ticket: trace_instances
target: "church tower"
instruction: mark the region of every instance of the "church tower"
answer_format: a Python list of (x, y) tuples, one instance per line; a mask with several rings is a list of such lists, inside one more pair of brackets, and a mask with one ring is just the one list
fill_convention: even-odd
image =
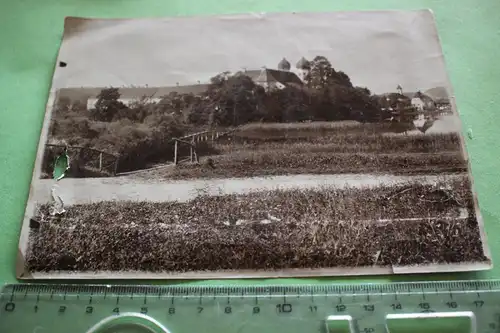
[(296, 66), (298, 73), (299, 76), (302, 81), (304, 81), (311, 69), (311, 65), (310, 61), (309, 61), (303, 57), (297, 62)]
[(291, 67), (290, 63), (284, 58), (279, 62), (278, 67), (278, 69), (281, 70), (285, 71), (289, 71)]
[(398, 84), (397, 88), (397, 92), (402, 95), (403, 93), (403, 89), (400, 84), (399, 86)]

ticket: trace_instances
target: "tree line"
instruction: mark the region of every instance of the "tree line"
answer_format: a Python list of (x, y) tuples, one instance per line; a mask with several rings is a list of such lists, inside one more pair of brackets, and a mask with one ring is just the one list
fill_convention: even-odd
[(90, 111), (92, 120), (109, 122), (127, 118), (133, 122), (143, 122), (156, 121), (162, 124), (164, 115), (174, 116), (187, 125), (203, 127), (222, 126), (236, 126), (250, 122), (285, 122), (355, 120), (363, 122), (382, 121), (388, 115), (381, 106), (380, 99), (366, 88), (353, 86), (348, 75), (341, 71), (336, 71), (326, 57), (318, 56), (310, 62), (310, 69), (304, 80), (304, 85), (287, 85), (282, 89), (272, 89), (267, 91), (243, 72), (232, 74), (225, 72), (213, 77), (205, 92), (197, 95), (191, 94), (181, 94), (174, 92), (162, 97), (160, 101), (155, 103), (144, 97), (128, 105), (123, 104), (120, 100), (120, 93), (118, 88), (103, 89), (98, 96), (94, 107)]

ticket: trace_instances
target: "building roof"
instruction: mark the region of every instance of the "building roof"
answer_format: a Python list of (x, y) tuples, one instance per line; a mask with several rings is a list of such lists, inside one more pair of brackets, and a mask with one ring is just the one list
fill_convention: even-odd
[(297, 62), (296, 67), (298, 69), (305, 69), (307, 70), (311, 68), (311, 62), (306, 59), (303, 57)]
[(274, 83), (278, 82), (284, 85), (288, 85), (292, 84), (303, 85), (303, 83), (300, 79), (295, 73), (283, 70), (267, 69), (268, 68), (260, 70), (254, 70), (246, 71), (244, 74), (250, 77), (255, 83), (259, 84), (270, 83)]
[(278, 69), (283, 70), (290, 70), (291, 66), (289, 62), (284, 58), (279, 62), (278, 67)]
[(416, 98), (420, 98), (423, 102), (428, 103), (432, 103), (434, 102), (433, 98), (424, 93), (420, 92), (422, 91), (419, 91), (415, 92), (410, 92), (404, 93), (402, 94), (410, 99)]

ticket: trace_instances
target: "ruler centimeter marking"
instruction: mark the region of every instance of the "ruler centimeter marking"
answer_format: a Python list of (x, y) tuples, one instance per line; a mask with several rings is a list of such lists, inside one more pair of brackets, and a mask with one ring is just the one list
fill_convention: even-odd
[(202, 286), (194, 287), (172, 286), (144, 286), (136, 287), (97, 285), (68, 285), (50, 284), (46, 285), (38, 284), (22, 284), (6, 285), (2, 293), (2, 299), (6, 292), (10, 295), (19, 294), (53, 294), (57, 292), (62, 292), (67, 295), (79, 296), (83, 294), (94, 295), (111, 293), (132, 298), (136, 295), (153, 294), (170, 294), (175, 297), (190, 296), (211, 291), (214, 296), (241, 294), (246, 295), (250, 294), (262, 296), (266, 294), (270, 297), (293, 295), (301, 297), (303, 292), (314, 295), (323, 293), (327, 296), (344, 294), (359, 295), (374, 295), (377, 291), (381, 295), (392, 294), (404, 292), (411, 294), (420, 293), (424, 295), (431, 293), (483, 292), (494, 290), (500, 290), (500, 284), (495, 280), (483, 282), (472, 282), (464, 281), (462, 285), (455, 282), (444, 285), (435, 284), (431, 282), (427, 283), (399, 283), (377, 284), (377, 287), (362, 285), (328, 285), (270, 286), (266, 287), (256, 286), (229, 287), (223, 286)]
[[(21, 333), (47, 330), (54, 333), (71, 331), (85, 333), (98, 322), (106, 318), (119, 320), (127, 313), (135, 313), (150, 317), (168, 328), (170, 333), (196, 331), (225, 333), (268, 332), (284, 331), (292, 333), (320, 331), (325, 333), (336, 332), (328, 327), (349, 321), (349, 330), (341, 332), (364, 333), (388, 333), (389, 321), (403, 318), (417, 326), (420, 319), (452, 319), (452, 324), (464, 319), (473, 325), (468, 331), (472, 333), (492, 333), (500, 331), (500, 280), (486, 281), (413, 282), (406, 283), (333, 285), (252, 286), (132, 286), (29, 284), (6, 285), (0, 295), (0, 333)], [(447, 333), (444, 329), (436, 328), (436, 332)], [(461, 325), (461, 329), (468, 329), (467, 325)]]

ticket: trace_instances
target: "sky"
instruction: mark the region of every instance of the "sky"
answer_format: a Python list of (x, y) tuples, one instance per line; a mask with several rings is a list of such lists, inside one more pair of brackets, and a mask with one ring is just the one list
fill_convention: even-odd
[(132, 86), (169, 86), (207, 83), (212, 76), (227, 70), (234, 72), (245, 69), (276, 68), (283, 56), (294, 66), (302, 56), (310, 60), (319, 55), (327, 57), (335, 69), (344, 71), (355, 85), (369, 88), (374, 93), (393, 92), (399, 84), (406, 91), (426, 90), (438, 86), (449, 87), (448, 78), (432, 14), (428, 11), (400, 11), (281, 14), (252, 14), (212, 17), (130, 19), (96, 19), (66, 18), (65, 31), (58, 58), (67, 63), (67, 67), (56, 67), (52, 88), (75, 87)]

